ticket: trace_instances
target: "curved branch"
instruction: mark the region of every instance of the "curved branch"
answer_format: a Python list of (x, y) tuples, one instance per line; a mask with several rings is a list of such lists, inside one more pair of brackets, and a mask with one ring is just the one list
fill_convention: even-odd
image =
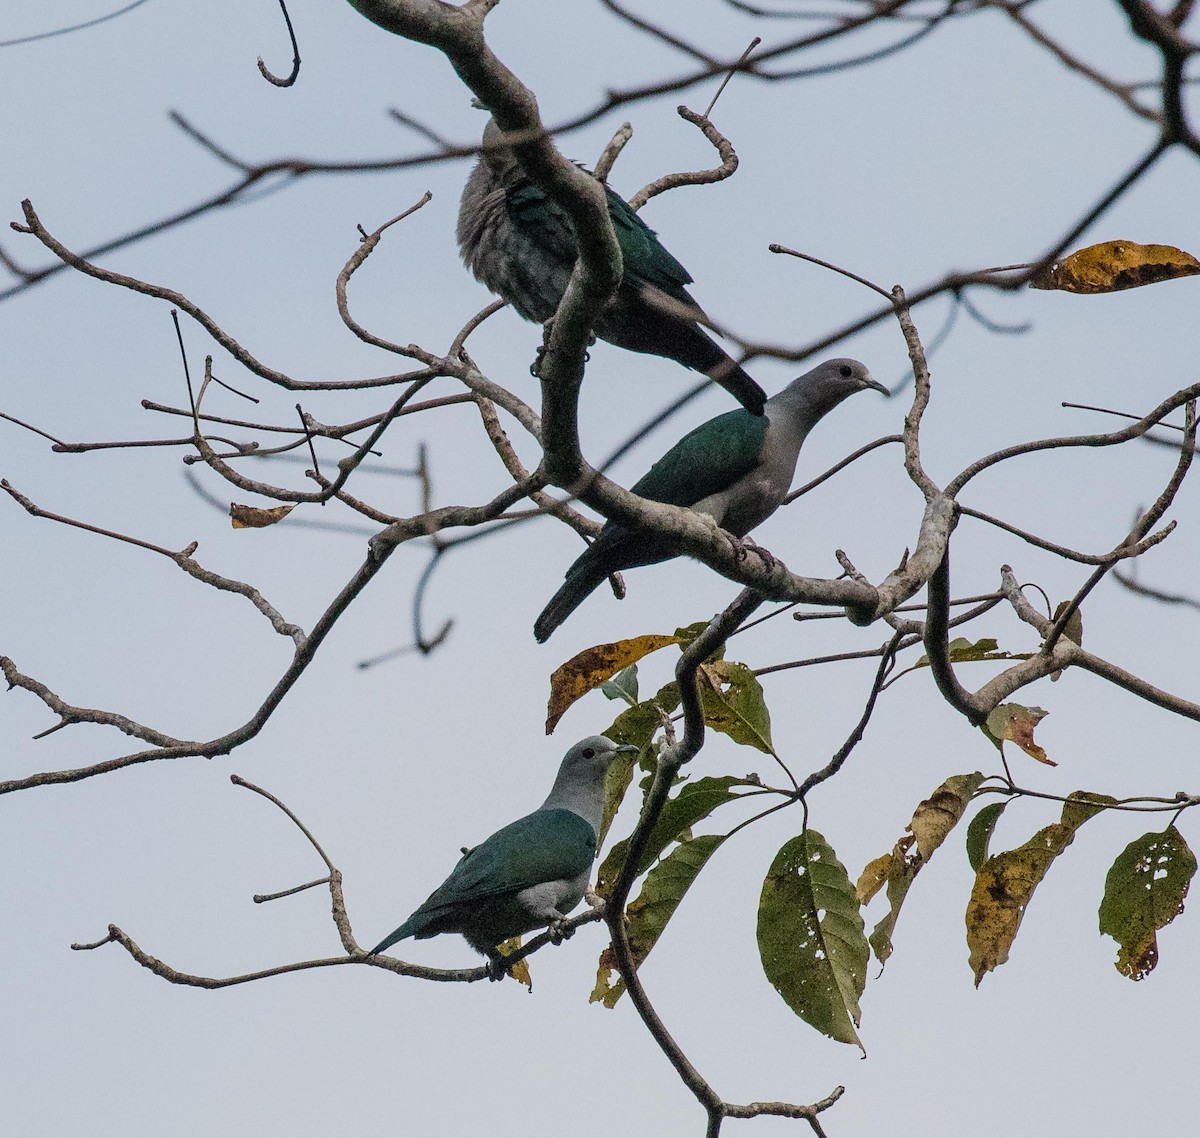
[(647, 793), (638, 822), (628, 841), (625, 860), (606, 901), (605, 919), (611, 935), (616, 964), (627, 991), (643, 1022), (688, 1089), (694, 1094), (709, 1116), (709, 1134), (718, 1129), (725, 1104), (680, 1048), (653, 1007), (638, 977), (625, 925), (625, 908), (640, 860), (679, 771), (703, 747), (705, 726), (695, 677), (700, 666), (764, 600), (751, 590), (744, 590), (726, 610), (714, 617), (705, 630), (682, 652), (675, 670), (680, 690), (685, 725), (682, 738), (671, 744), (659, 757), (651, 787)]
[[(1124, 544), (1138, 551), (1148, 542), (1155, 545), (1174, 530), (1173, 524), (1156, 535), (1146, 539), (1147, 532), (1163, 515), (1173, 502), (1189, 470), (1195, 453), (1197, 429), (1196, 400), (1192, 399), (1186, 404), (1184, 434), (1177, 464), (1167, 485), (1154, 503), (1134, 524)], [(1068, 622), (1082, 601), (1100, 580), (1121, 558), (1114, 556), (1111, 561), (1099, 567), (1057, 616), (1047, 636), (1042, 650), (1043, 654), (1052, 651)]]
[(949, 650), (949, 605), (950, 599), (949, 548), (947, 547), (941, 563), (928, 582), (928, 605), (924, 631), (924, 645), (934, 680), (941, 694), (951, 706), (962, 714), (976, 727), (984, 722), (991, 708), (984, 706), (980, 700), (961, 685), (955, 676)]
[[(1200, 721), (1200, 704), (1186, 700), (1165, 691), (1111, 663), (1086, 651), (1073, 641), (1060, 637), (1050, 653), (1044, 655), (1040, 653), (995, 677), (975, 694), (977, 699), (994, 707), (1019, 688), (1055, 671), (1077, 666), (1098, 676), (1163, 709), (1190, 719)], [(1001, 588), (1018, 618), (1030, 625), (1045, 639), (1055, 625), (1052, 620), (1041, 615), (1026, 599), (1009, 565), (1001, 568)]]
[(350, 314), (347, 295), (347, 286), (351, 277), (379, 244), (385, 231), (420, 210), (432, 200), (432, 192), (426, 191), (418, 201), (400, 214), (385, 222), (369, 234), (359, 226), (360, 246), (347, 261), (337, 278), (335, 286), (337, 308), (343, 322), (356, 337), (365, 343), (399, 355), (411, 355), (411, 350), (376, 336), (357, 323)]
[(288, 87), (294, 85), (298, 76), (301, 64), (301, 60), (297, 41), (295, 33), (286, 4), (286, 0), (279, 0), (280, 5), (289, 36), (293, 52), (293, 62), (292, 69), (288, 76), (281, 78), (274, 75), (266, 66), (260, 55), (257, 60), (258, 69), (264, 78), (273, 85), (279, 87)]
[(1020, 538), (1027, 543), (1068, 560), (1079, 563), (1097, 565), (1108, 564), (1115, 560), (1137, 557), (1164, 539), (1174, 528), (1174, 524), (1156, 534), (1147, 537), (1131, 546), (1127, 540), (1115, 549), (1103, 555), (1088, 554), (1048, 541), (992, 516), (965, 506), (959, 506), (963, 516), (972, 517)]
[(708, 118), (681, 105), (676, 108), (678, 116), (698, 127), (718, 152), (722, 164), (716, 168), (667, 174), (653, 181), (634, 194), (629, 200), (629, 205), (636, 211), (654, 197), (669, 190), (683, 186), (711, 184), (729, 178), (738, 168), (737, 154), (728, 139), (718, 131)]
[(446, 373), (435, 370), (446, 362), (412, 344), (401, 350), (402, 354), (426, 364), (426, 368), (419, 372), (354, 380), (305, 381), (294, 379), (261, 363), (218, 325), (207, 313), (180, 293), (130, 276), (101, 268), (74, 253), (56, 239), (43, 225), (29, 200), (21, 202), (26, 224), (10, 223), (15, 230), (33, 235), (63, 263), (91, 277), (141, 294), (168, 301), (187, 314), (205, 329), (211, 338), (256, 376), (289, 390), (351, 390), (390, 385)]
[(973, 462), (948, 483), (945, 493), (950, 496), (956, 496), (966, 484), (983, 471), (1008, 459), (1045, 450), (1075, 447), (1105, 447), (1120, 444), (1142, 436), (1173, 410), (1200, 396), (1200, 382), (1180, 390), (1160, 403), (1157, 407), (1135, 423), (1121, 430), (1108, 433), (1055, 437), (1018, 444), (997, 451)]
[[(369, 556), (316, 621), (310, 633), (297, 645), (292, 661), (254, 713), (243, 724), (218, 737), (202, 742), (178, 741), (77, 768), (41, 772), (0, 782), (0, 795), (40, 786), (74, 782), (145, 762), (190, 757), (214, 757), (228, 753), (256, 736), (308, 667), (323, 642), (349, 606), (378, 573), (397, 546), (413, 539), (426, 537), (434, 531), (455, 526), (474, 526), (496, 518), (525, 492), (518, 486), (506, 490), (484, 506), (447, 506), (390, 525), (369, 542)], [(104, 721), (118, 726), (115, 719)]]
[(299, 626), (286, 621), (278, 611), (251, 585), (222, 576), (204, 568), (192, 556), (197, 546), (195, 542), (180, 551), (173, 551), (133, 537), (82, 522), (44, 510), (18, 491), (5, 479), (0, 479), (0, 488), (6, 492), (33, 516), (50, 520), (157, 553), (171, 560), (190, 576), (216, 589), (244, 596), (267, 618), (276, 632), (291, 639), (299, 646), (305, 635)]
[(445, 982), (473, 982), (487, 978), (487, 967), (449, 970), (410, 964), (391, 957), (375, 956), (339, 956), (301, 961), (228, 977), (209, 977), (180, 971), (146, 952), (126, 933), (115, 924), (109, 924), (107, 936), (96, 942), (71, 944), (74, 951), (90, 951), (109, 943), (118, 943), (140, 965), (170, 983), (206, 989), (219, 989), (302, 971), (346, 965), (353, 965), (379, 968), (399, 974), (427, 980)]
[(68, 34), (98, 25), (120, 17), (144, 4), (147, 0), (134, 0), (118, 9), (93, 19), (48, 31), (2, 41), (0, 41), (0, 49), (33, 42)]

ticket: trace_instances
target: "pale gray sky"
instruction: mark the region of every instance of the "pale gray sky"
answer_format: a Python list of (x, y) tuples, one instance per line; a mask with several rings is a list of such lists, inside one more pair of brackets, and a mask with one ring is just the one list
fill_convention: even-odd
[[(9, 795), (0, 806), (1, 906), (9, 921), (0, 949), (0, 1099), (7, 1134), (161, 1136), (524, 1133), (553, 1124), (581, 1135), (696, 1135), (703, 1117), (624, 1000), (611, 1012), (586, 1004), (604, 935), (597, 925), (532, 960), (535, 986), (428, 984), (358, 967), (315, 971), (213, 993), (171, 987), (115, 948), (70, 953), (114, 923), (178, 969), (219, 977), (339, 951), (321, 890), (258, 907), (249, 898), (318, 877), (322, 865), (281, 813), (228, 781), (234, 771), (278, 794), (310, 826), (342, 871), (358, 939), (371, 944), (403, 919), (445, 875), (459, 850), (539, 802), (567, 745), (608, 725), (617, 708), (593, 694), (573, 708), (550, 740), (542, 732), (549, 671), (585, 645), (707, 618), (737, 589), (691, 561), (632, 571), (625, 603), (599, 590), (545, 647), (533, 644), (530, 624), (579, 547), (575, 536), (547, 519), (451, 557), (428, 590), (428, 622), (457, 621), (441, 650), (360, 673), (354, 663), (409, 639), (409, 602), (425, 553), (403, 548), (350, 611), (264, 733), (229, 758), (150, 764), (79, 783)], [(1162, 934), (1159, 969), (1138, 986), (1119, 977), (1095, 916), (1107, 867), (1127, 842), (1166, 819), (1107, 815), (1090, 822), (1035, 895), (1009, 963), (974, 989), (962, 932), (971, 875), (957, 833), (913, 887), (883, 977), (871, 970), (860, 1029), (869, 1057), (820, 1037), (791, 1014), (761, 975), (753, 922), (763, 872), (801, 823), (794, 809), (741, 833), (715, 857), (642, 972), (652, 999), (693, 1060), (726, 1098), (812, 1100), (847, 1085), (825, 1125), (833, 1136), (1182, 1133), (1194, 1114), (1181, 1090), (1195, 1070), (1197, 920), (1190, 910)], [(695, 294), (715, 318), (754, 337), (800, 345), (874, 307), (874, 297), (845, 279), (766, 251), (776, 241), (836, 262), (884, 285), (919, 286), (948, 270), (1031, 260), (1150, 145), (1154, 132), (992, 15), (951, 21), (921, 45), (870, 67), (790, 86), (733, 81), (713, 116), (743, 161), (733, 180), (656, 199), (643, 215), (696, 278)], [(269, 1), (178, 6), (159, 0), (101, 28), (0, 52), (0, 201), (11, 220), (26, 196), (65, 244), (81, 249), (217, 191), (233, 177), (166, 119), (173, 107), (238, 157), (362, 158), (413, 153), (422, 144), (385, 114), (394, 105), (467, 142), (483, 122), (442, 57), (384, 34), (340, 2), (292, 0), (304, 64), (294, 89), (266, 85), (254, 57), (283, 73), (290, 55), (278, 11)], [(313, 179), (108, 256), (106, 265), (183, 291), (265, 362), (307, 380), (387, 373), (398, 365), (347, 334), (334, 310), (333, 281), (358, 237), (432, 189), (433, 203), (391, 232), (350, 288), (355, 316), (379, 335), (440, 350), (488, 297), (458, 263), (452, 231), (466, 162), (378, 175)], [(184, 739), (220, 734), (248, 716), (287, 664), (289, 648), (241, 598), (209, 591), (162, 558), (32, 518), (0, 501), (0, 652), (74, 704), (115, 709)], [(975, 456), (1025, 438), (1111, 428), (1112, 419), (1059, 407), (1067, 399), (1141, 413), (1198, 376), (1195, 280), (1091, 299), (1045, 292), (975, 298), (993, 320), (1034, 323), (1028, 336), (991, 336), (966, 318), (932, 362), (935, 394), (923, 437), (929, 471), (943, 482)], [(67, 273), (0, 305), (0, 409), (67, 440), (179, 436), (187, 428), (141, 410), (140, 399), (186, 401), (167, 305)], [(44, 507), (177, 549), (195, 540), (202, 565), (255, 584), (289, 618), (308, 628), (365, 555), (363, 538), (287, 527), (239, 533), (188, 489), (177, 450), (54, 455), (44, 440), (0, 422), (0, 473)], [(844, 773), (812, 796), (812, 818), (853, 874), (898, 838), (915, 805), (951, 773), (996, 769), (993, 747), (941, 701), (924, 671), (891, 688)], [(1120, 795), (1196, 792), (1196, 730), (1082, 674), (1021, 694), (1051, 711), (1038, 733), (1058, 768), (1011, 759), (1024, 785), (1059, 795), (1080, 788)], [(1029, 457), (977, 479), (967, 503), (1080, 549), (1107, 550), (1166, 480), (1174, 456), (1145, 447)], [(509, 0), (489, 17), (491, 46), (537, 93), (548, 122), (591, 106), (604, 90), (674, 73), (683, 65), (593, 5)], [(771, 520), (757, 535), (798, 573), (836, 575), (835, 547), (879, 581), (914, 541), (921, 503), (888, 447)], [(1196, 699), (1196, 612), (1163, 610), (1104, 583), (1084, 611), (1089, 648), (1164, 687)], [(765, 680), (778, 750), (799, 773), (820, 767), (856, 721), (874, 663), (785, 672)], [(596, 345), (580, 412), (587, 454), (599, 459), (691, 382), (677, 365)], [(412, 419), (388, 434), (385, 461), (407, 466), (428, 442), (438, 503), (486, 501), (503, 474), (466, 406)], [(1195, 162), (1173, 154), (1084, 238), (1166, 242), (1199, 251)], [(88, 764), (132, 748), (111, 729), (77, 726), (32, 743), (54, 720), (28, 692), (0, 699), (0, 777)], [(711, 151), (672, 109), (708, 105), (711, 84), (629, 109), (635, 132), (611, 179), (627, 195), (661, 172), (709, 163)], [(955, 593), (993, 589), (1004, 561), (1059, 601), (1088, 573), (967, 520), (955, 541)], [(1030, 11), (1090, 61), (1126, 80), (1155, 73), (1114, 6), (1047, 0)], [(779, 619), (732, 641), (728, 655), (756, 666), (880, 643), (882, 630)], [(804, 447), (801, 479), (900, 423), (906, 404), (865, 395), (835, 412)], [(475, 334), (471, 354), (491, 377), (534, 400), (528, 364), (541, 333), (506, 311)], [(669, 2), (646, 9), (721, 55), (735, 55), (760, 27), (719, 3)], [(1172, 513), (1180, 529), (1140, 567), (1146, 580), (1197, 593), (1196, 486), (1186, 486)], [(259, 409), (219, 393), (213, 412), (290, 423), (296, 395), (267, 389), (217, 354), (217, 374), (263, 398)], [(630, 455), (614, 473), (631, 481), (686, 427), (728, 407), (722, 392), (710, 392)], [(839, 347), (894, 383), (908, 363), (898, 328), (886, 324)], [(102, 3), (39, 5), (0, 22), (1, 39), (100, 14)], [(692, 774), (770, 772), (758, 755), (714, 736)], [(1021, 843), (1058, 810), (1024, 801), (1007, 810), (993, 848)], [(451, 967), (476, 962), (461, 939), (404, 944), (409, 959)], [(972, 627), (1015, 651), (1036, 647), (1029, 629), (999, 611)], [(373, 410), (371, 394), (301, 401), (327, 423)], [(564, 153), (591, 162), (624, 115), (563, 139)], [(412, 483), (371, 477), (374, 500), (401, 513), (419, 508)], [(4, 231), (3, 248), (25, 266), (44, 262), (33, 240)], [(794, 1135), (798, 1124), (761, 1118), (729, 1131)], [(183, 325), (194, 372), (211, 346), (197, 325)], [(947, 311), (941, 300), (916, 312), (927, 343)], [(751, 368), (772, 392), (794, 371), (762, 362)], [(647, 690), (668, 676), (667, 654), (645, 666)], [(295, 516), (350, 522), (335, 505)]]

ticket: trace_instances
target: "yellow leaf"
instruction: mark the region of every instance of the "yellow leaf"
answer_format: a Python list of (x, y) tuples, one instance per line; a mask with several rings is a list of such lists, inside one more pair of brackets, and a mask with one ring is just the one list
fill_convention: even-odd
[(620, 996), (624, 991), (624, 981), (618, 976), (614, 982), (611, 975), (617, 970), (615, 951), (609, 946), (601, 952), (597, 969), (596, 983), (592, 992), (589, 996), (589, 1003), (599, 1002), (609, 1009), (613, 1009)]
[(967, 940), (970, 951), (970, 963), (977, 987), (985, 974), (1006, 963), (1028, 903), (1054, 857), (1065, 843), (1062, 826), (1056, 822), (1038, 833), (1044, 848), (1029, 845), (989, 858), (978, 872), (966, 912)]
[(271, 508), (263, 508), (235, 503), (231, 503), (230, 512), (233, 528), (264, 528), (278, 523), (294, 509), (294, 505), (284, 505)]
[(1145, 245), (1123, 240), (1114, 240), (1087, 247), (1047, 266), (1034, 275), (1030, 282), (1032, 288), (1061, 290), (1079, 294), (1107, 293), (1200, 273), (1200, 261), (1188, 253), (1169, 245)]
[[(509, 973), (515, 980), (524, 985), (532, 993), (532, 981), (527, 962), (527, 958), (523, 958), (510, 966)], [(498, 951), (505, 956), (511, 955), (522, 947), (522, 938), (518, 935), (503, 942), (497, 946)]]
[(889, 852), (870, 861), (860, 875), (855, 887), (856, 896), (860, 906), (865, 905), (875, 896), (892, 874), (896, 859), (893, 853)]
[(1084, 822), (1116, 801), (1106, 796), (1077, 791), (1064, 800), (1061, 821), (1046, 825), (1020, 847), (989, 857), (978, 870), (965, 916), (970, 963), (977, 987), (985, 975), (1007, 962), (1011, 948), (1032, 897), (1054, 861), (1072, 843), (1076, 831)]
[(584, 650), (555, 670), (551, 677), (551, 691), (547, 709), (546, 734), (551, 734), (567, 709), (586, 693), (600, 686), (617, 673), (652, 652), (671, 644), (679, 643), (678, 637), (662, 635), (645, 635), (634, 638), (595, 646)]
[(859, 877), (855, 890), (858, 903), (864, 907), (886, 883), (889, 911), (876, 925), (868, 940), (881, 964), (886, 962), (893, 950), (891, 938), (908, 891), (921, 869), (960, 820), (968, 803), (985, 778), (981, 772), (948, 777), (930, 796), (918, 805), (909, 824), (890, 852), (871, 861)]

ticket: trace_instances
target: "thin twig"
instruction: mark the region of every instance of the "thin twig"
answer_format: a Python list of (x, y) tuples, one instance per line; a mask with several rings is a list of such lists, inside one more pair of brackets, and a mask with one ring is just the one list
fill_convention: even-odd
[(301, 61), (298, 45), (295, 33), (286, 4), (286, 0), (279, 0), (280, 5), (287, 28), (293, 52), (293, 62), (292, 69), (288, 76), (280, 78), (276, 76), (267, 68), (262, 57), (258, 56), (257, 63), (260, 72), (265, 79), (273, 85), (279, 87), (288, 87), (293, 85), (298, 77)]

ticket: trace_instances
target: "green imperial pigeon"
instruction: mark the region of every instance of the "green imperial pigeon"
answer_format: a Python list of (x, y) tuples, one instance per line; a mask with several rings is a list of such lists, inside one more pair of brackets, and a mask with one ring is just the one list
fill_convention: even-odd
[[(462, 257), (477, 279), (509, 303), (527, 320), (542, 324), (554, 317), (577, 259), (577, 246), (567, 214), (526, 178), (510, 147), (502, 145), (503, 131), (490, 119), (483, 136), (484, 149), (463, 190), (456, 234)], [(761, 414), (766, 393), (699, 325), (708, 319), (685, 288), (693, 279), (621, 197), (606, 187), (609, 213), (623, 257), (623, 278), (616, 294), (596, 319), (594, 334), (622, 348), (669, 358), (712, 378), (752, 412)]]
[[(851, 359), (832, 359), (801, 376), (767, 401), (762, 417), (740, 409), (725, 413), (697, 427), (667, 452), (632, 488), (634, 493), (651, 500), (689, 508), (710, 515), (720, 527), (740, 539), (767, 518), (781, 505), (789, 490), (803, 441), (818, 421), (851, 394), (869, 388), (888, 393), (862, 363)], [(565, 582), (535, 621), (534, 634), (543, 643), (591, 592), (615, 571), (661, 562), (678, 554), (670, 542), (608, 521), (596, 539), (568, 569)]]
[(495, 946), (514, 936), (547, 926), (557, 936), (563, 918), (582, 900), (590, 875), (603, 811), (605, 778), (608, 765), (618, 752), (636, 751), (636, 747), (619, 746), (604, 736), (592, 736), (577, 742), (565, 755), (549, 795), (537, 810), (507, 825), (464, 854), (442, 885), (398, 928), (371, 950), (371, 956), (406, 938), (426, 939), (441, 933), (461, 933), (472, 947), (488, 956), (494, 969), (503, 961)]

